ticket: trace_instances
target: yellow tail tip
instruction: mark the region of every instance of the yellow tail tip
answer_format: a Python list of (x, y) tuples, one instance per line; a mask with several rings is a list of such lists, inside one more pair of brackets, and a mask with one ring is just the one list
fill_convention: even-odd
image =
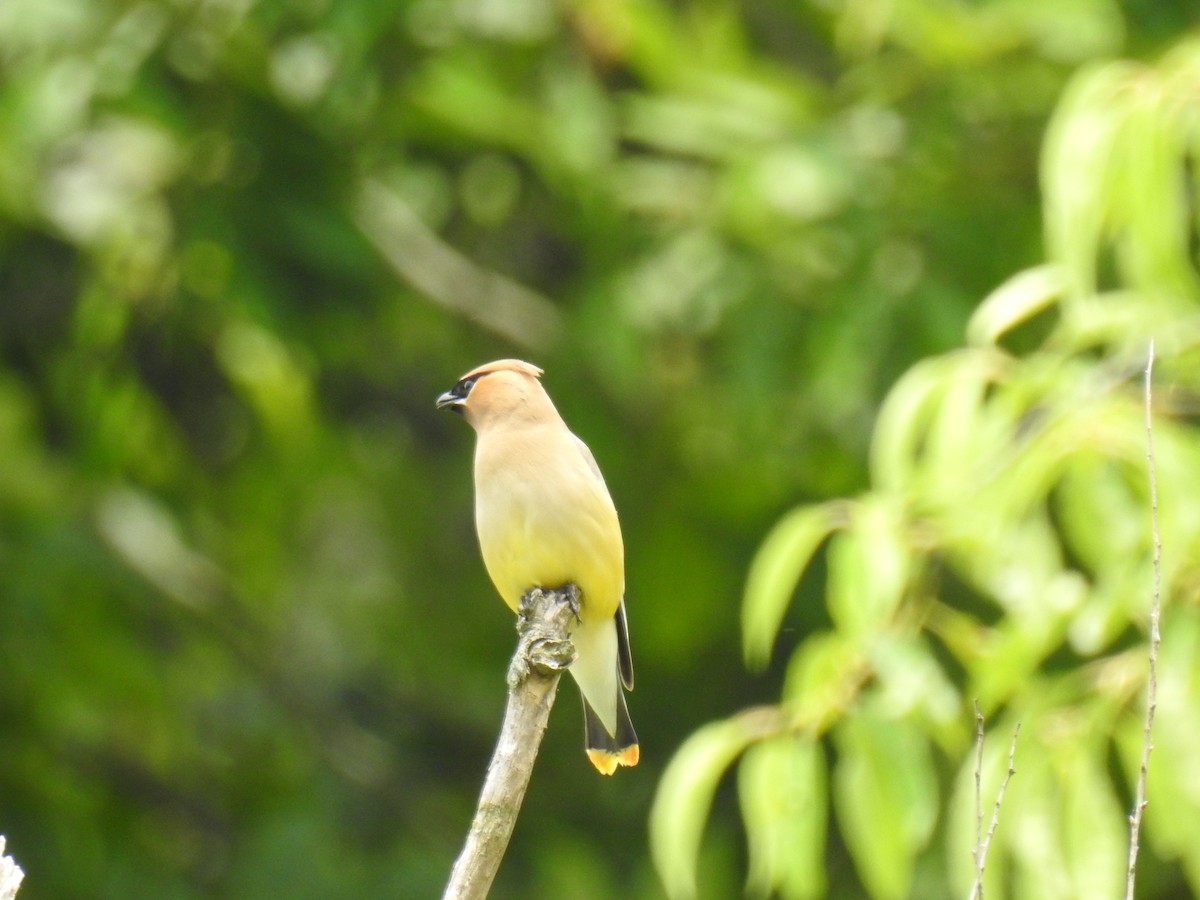
[(613, 775), (619, 766), (637, 766), (640, 756), (639, 745), (634, 744), (617, 751), (612, 751), (596, 748), (587, 748), (586, 752), (589, 759), (594, 766), (602, 775)]

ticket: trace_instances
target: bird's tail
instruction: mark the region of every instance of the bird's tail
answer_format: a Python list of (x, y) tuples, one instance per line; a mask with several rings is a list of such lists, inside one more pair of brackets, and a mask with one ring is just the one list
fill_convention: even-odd
[(608, 732), (599, 716), (584, 697), (585, 745), (587, 756), (599, 772), (606, 775), (612, 775), (619, 766), (635, 766), (639, 759), (639, 744), (626, 705), (622, 690), (617, 689), (617, 714), (615, 735)]

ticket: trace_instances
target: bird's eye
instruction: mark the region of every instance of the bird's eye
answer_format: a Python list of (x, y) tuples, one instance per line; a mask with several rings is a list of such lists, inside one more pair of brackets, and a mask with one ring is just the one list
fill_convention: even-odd
[(477, 380), (478, 376), (465, 378), (458, 382), (454, 389), (453, 393), (460, 398), (466, 398)]

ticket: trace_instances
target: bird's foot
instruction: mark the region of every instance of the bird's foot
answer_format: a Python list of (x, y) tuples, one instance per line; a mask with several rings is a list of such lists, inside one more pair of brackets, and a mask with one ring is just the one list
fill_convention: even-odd
[(578, 621), (579, 592), (575, 585), (569, 583), (561, 588), (550, 590), (538, 587), (532, 588), (523, 595), (518, 609), (517, 628), (519, 636), (518, 648), (509, 669), (507, 680), (510, 688), (515, 688), (533, 671), (548, 675), (558, 673), (569, 667), (576, 657), (575, 649), (570, 640), (571, 620)]

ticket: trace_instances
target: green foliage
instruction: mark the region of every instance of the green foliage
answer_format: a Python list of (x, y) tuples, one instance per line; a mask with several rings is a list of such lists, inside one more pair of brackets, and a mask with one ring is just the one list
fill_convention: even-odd
[(748, 837), (750, 855), (747, 892), (757, 896), (777, 891), (787, 896), (816, 897), (823, 895), (826, 887), (823, 855), (827, 810), (827, 765), (821, 744), (783, 737), (767, 739), (752, 745), (745, 752), (739, 766), (739, 799)]
[(703, 828), (717, 783), (728, 767), (765, 730), (760, 726), (756, 727), (750, 716), (744, 715), (722, 722), (711, 723), (690, 736), (675, 758), (676, 762), (659, 787), (668, 795), (679, 799), (678, 803), (656, 805), (651, 821), (652, 849), (660, 872), (668, 882), (691, 894), (697, 892), (694, 861), (699, 849)]
[(931, 836), (938, 806), (937, 788), (926, 736), (908, 721), (867, 709), (839, 723), (834, 734), (839, 760), (835, 773), (835, 798), (839, 822), (867, 890), (875, 897), (898, 898), (909, 895), (917, 852)]
[[(738, 764), (753, 886), (788, 898), (816, 896), (814, 882), (790, 879), (776, 849), (777, 835), (788, 830), (799, 859), (822, 860), (826, 833), (785, 799), (831, 791), (840, 835), (869, 897), (967, 894), (974, 877), (976, 782), (969, 703), (977, 697), (992, 720), (980, 799), (989, 811), (1007, 767), (1007, 735), (1021, 722), (1015, 775), (1005, 797), (986, 870), (987, 897), (1115, 897), (1123, 889), (1128, 840), (1126, 816), (1140, 753), (1147, 666), (1146, 619), (1153, 588), (1143, 373), (1151, 337), (1157, 342), (1153, 428), (1163, 555), (1164, 638), (1157, 679), (1161, 699), (1155, 730), (1143, 872), (1157, 860), (1179, 859), (1195, 891), (1198, 846), (1178, 829), (1200, 812), (1177, 753), (1196, 738), (1199, 613), (1194, 602), (1200, 527), (1192, 499), (1200, 490), (1200, 432), (1191, 416), (1200, 381), (1197, 359), (1200, 291), (1193, 248), (1200, 194), (1191, 175), (1200, 143), (1200, 108), (1194, 90), (1200, 44), (1179, 45), (1155, 67), (1117, 62), (1086, 68), (1070, 84), (1049, 128), (1042, 164), (1049, 263), (1011, 278), (983, 301), (967, 326), (968, 346), (918, 363), (897, 381), (880, 410), (871, 448), (871, 489), (854, 500), (799, 507), (782, 520), (763, 543), (750, 570), (743, 609), (746, 659), (762, 667), (777, 642), (791, 597), (826, 538), (824, 591), (829, 627), (793, 646), (775, 728), (744, 750)], [(703, 783), (683, 784), (677, 771), (689, 764), (681, 753), (660, 784), (652, 825), (662, 826), (677, 808), (702, 809), (719, 780), (710, 766)], [(764, 779), (759, 754), (818, 754), (828, 736), (833, 766), (791, 769), (808, 784)], [(699, 849), (695, 844), (658, 861), (670, 895), (688, 898)], [(940, 800), (937, 771), (951, 764), (959, 769), (949, 796)], [(943, 874), (917, 888), (917, 870), (940, 858)]]
[(835, 526), (837, 508), (828, 506), (798, 508), (773, 529), (749, 572), (745, 601), (742, 608), (742, 625), (747, 663), (761, 669), (769, 660), (774, 643), (796, 584), (818, 548)]
[[(1195, 76), (1194, 48), (1183, 43), (1157, 67), (1102, 65), (1113, 56), (1153, 56), (1195, 21), (1185, 5), (1047, 0), (856, 2), (550, 0), (2, 0), (0, 27), (0, 831), (28, 873), (22, 897), (433, 897), (458, 850), (498, 723), (512, 631), (478, 560), (471, 524), (470, 435), (431, 403), (465, 369), (497, 356), (528, 356), (605, 471), (625, 528), (642, 765), (604, 782), (580, 754), (578, 711), (564, 688), (496, 896), (662, 896), (643, 828), (656, 782), (689, 803), (656, 809), (652, 853), (677, 886), (701, 856), (699, 891), (812, 897), (904, 888), (932, 896), (967, 855), (944, 810), (959, 810), (965, 698), (978, 693), (1000, 735), (1038, 694), (1048, 720), (1107, 736), (1073, 748), (1086, 786), (1105, 747), (1127, 768), (1136, 757), (1137, 628), (1145, 590), (1145, 506), (1134, 378), (1150, 331), (1159, 339), (1164, 538), (1172, 604), (1163, 651), (1162, 732), (1151, 777), (1151, 849), (1200, 879), (1189, 830), (1198, 799), (1181, 789), (1196, 742), (1194, 631), (1184, 620), (1193, 546), (1191, 394), (1195, 368), (1191, 251), (1180, 239), (1195, 210), (1171, 192), (1180, 154), (1195, 152), (1191, 106), (1172, 101)], [(881, 739), (924, 761), (886, 788), (887, 816), (868, 820), (853, 799), (885, 783)], [(781, 705), (689, 736), (702, 721), (759, 701), (762, 683), (738, 677), (744, 660), (783, 680)], [(1082, 65), (1053, 122), (1044, 157), (1048, 265), (1042, 266), (1036, 151), (1060, 94)], [(1052, 849), (1069, 879), (1080, 832), (1064, 829)], [(756, 557), (755, 544), (790, 505), (846, 495), (787, 516)], [(740, 647), (733, 599), (750, 569)], [(1028, 723), (1031, 744), (1075, 734)], [(736, 798), (716, 785), (740, 759)], [(676, 747), (695, 769), (663, 771)], [(996, 853), (1018, 857), (1004, 823)], [(1093, 142), (1070, 123), (1098, 122)], [(752, 841), (740, 859), (739, 817)]]

